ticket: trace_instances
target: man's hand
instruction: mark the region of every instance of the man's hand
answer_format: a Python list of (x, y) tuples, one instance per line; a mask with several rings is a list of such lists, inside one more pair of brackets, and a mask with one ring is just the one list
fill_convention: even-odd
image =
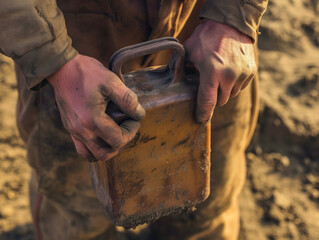
[[(78, 55), (73, 59), (48, 78), (48, 80), (54, 89), (56, 100), (60, 113), (63, 124), (70, 134), (74, 142), (77, 152), (88, 159), (107, 160), (117, 154), (120, 149), (134, 137), (139, 127), (139, 122), (145, 115), (145, 111), (139, 103), (136, 95), (122, 83), (122, 81), (113, 73), (107, 69), (98, 61), (92, 58), (82, 55)], [(120, 126), (113, 121), (105, 112), (108, 99), (113, 102), (125, 113), (133, 119), (124, 121)]]
[(227, 103), (229, 99), (237, 96), (240, 90), (245, 88), (255, 75), (257, 70), (255, 58), (254, 47), (251, 39), (246, 35), (241, 33), (234, 28), (211, 20), (207, 20), (198, 26), (190, 37), (184, 43), (188, 56), (188, 60), (193, 63), (200, 73), (200, 82), (197, 100), (196, 117), (199, 122), (206, 122), (212, 117), (214, 109), (217, 103), (220, 107)]

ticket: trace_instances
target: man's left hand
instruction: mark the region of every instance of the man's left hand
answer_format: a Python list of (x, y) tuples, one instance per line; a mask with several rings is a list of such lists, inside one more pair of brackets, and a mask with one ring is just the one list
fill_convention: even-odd
[(198, 26), (190, 37), (185, 41), (184, 45), (188, 56), (188, 60), (194, 64), (200, 74), (200, 81), (197, 99), (196, 113), (196, 117), (199, 122), (205, 122), (211, 119), (215, 106), (217, 105), (221, 106), (227, 103), (229, 99), (237, 96), (241, 89), (244, 89), (254, 77), (256, 75), (257, 69), (254, 48), (251, 38), (232, 27), (210, 20), (206, 20), (202, 24)]

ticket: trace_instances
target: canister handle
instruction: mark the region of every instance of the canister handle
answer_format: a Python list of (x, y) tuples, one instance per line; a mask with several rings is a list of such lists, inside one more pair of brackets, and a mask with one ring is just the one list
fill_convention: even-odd
[(164, 37), (160, 38), (125, 47), (119, 50), (112, 55), (109, 62), (109, 69), (112, 71), (125, 83), (125, 80), (121, 71), (122, 65), (129, 60), (139, 57), (155, 53), (161, 51), (170, 49), (175, 51), (174, 52), (173, 56), (167, 66), (170, 69), (174, 70), (174, 82), (182, 79), (184, 71), (183, 67), (183, 63), (185, 52), (183, 45), (179, 43), (178, 39), (171, 37)]

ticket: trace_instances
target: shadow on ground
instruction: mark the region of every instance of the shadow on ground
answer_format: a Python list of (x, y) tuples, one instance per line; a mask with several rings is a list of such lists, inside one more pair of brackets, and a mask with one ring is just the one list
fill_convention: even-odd
[(19, 225), (13, 229), (6, 232), (2, 232), (0, 236), (0, 240), (18, 240), (16, 239), (23, 240), (34, 240), (35, 238), (35, 237), (32, 224), (28, 224), (24, 225)]

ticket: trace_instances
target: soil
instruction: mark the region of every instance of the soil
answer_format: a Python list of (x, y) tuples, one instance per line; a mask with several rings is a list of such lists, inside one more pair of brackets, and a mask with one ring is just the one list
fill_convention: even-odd
[[(260, 55), (260, 94), (261, 104), (260, 115), (256, 132), (252, 142), (247, 152), (247, 181), (240, 197), (241, 219), (240, 240), (276, 240), (287, 239), (300, 240), (307, 239), (314, 240), (319, 239), (319, 108), (319, 17), (319, 0), (281, 0), (270, 2), (268, 10), (262, 21), (260, 29), (262, 34), (259, 41)], [(24, 145), (20, 139), (15, 124), (15, 106), (17, 97), (16, 84), (13, 69), (12, 61), (4, 56), (0, 56), (0, 202), (0, 240), (28, 240), (35, 239), (32, 226), (31, 216), (28, 204), (28, 181), (30, 174), (30, 169), (25, 160), (26, 154)]]
[(29, 210), (28, 201), (28, 180), (30, 176), (30, 168), (25, 160), (26, 156), (26, 152), (23, 142), (19, 137), (15, 122), (15, 109), (17, 96), (16, 83), (12, 61), (0, 55), (0, 134), (0, 219), (0, 240), (28, 240), (35, 239), (33, 235), (31, 215)]

